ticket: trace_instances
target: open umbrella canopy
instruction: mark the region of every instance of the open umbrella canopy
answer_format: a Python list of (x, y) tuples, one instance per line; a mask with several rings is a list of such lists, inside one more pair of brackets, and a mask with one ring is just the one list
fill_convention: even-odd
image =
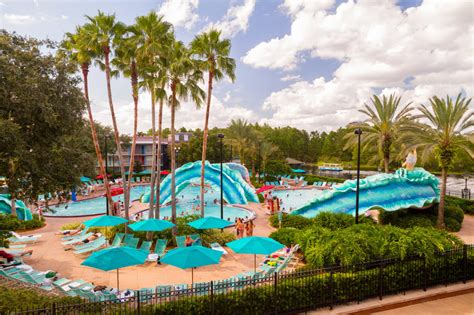
[[(120, 195), (124, 193), (124, 191), (122, 187), (116, 187), (118, 188), (114, 188), (110, 190), (111, 196), (115, 196)], [(104, 193), (103, 196), (106, 196), (106, 193)]]
[(172, 265), (178, 267), (182, 269), (192, 268), (214, 264), (218, 264), (223, 253), (219, 251), (214, 250), (201, 246), (198, 245), (194, 246), (180, 248), (177, 248), (170, 251), (161, 259), (161, 262), (167, 264)]
[(257, 195), (259, 193), (261, 193), (265, 191), (273, 189), (275, 187), (272, 185), (265, 185), (263, 186), (256, 191)]
[(128, 226), (133, 230), (136, 231), (160, 231), (171, 228), (175, 226), (176, 225), (166, 220), (154, 219), (146, 219), (148, 220), (139, 221)]
[(208, 216), (210, 217), (205, 217), (188, 223), (188, 225), (194, 228), (199, 229), (221, 229), (227, 227), (232, 223), (230, 222), (216, 217)]
[(90, 178), (85, 176), (81, 176), (80, 181), (83, 182), (89, 182), (92, 180)]
[(171, 172), (167, 170), (163, 170), (159, 173), (162, 175), (169, 175)]
[(302, 169), (292, 169), (290, 170), (294, 173), (306, 173), (306, 171)]
[(267, 255), (279, 250), (284, 247), (284, 245), (270, 238), (266, 237), (254, 236), (242, 238), (225, 244), (235, 252), (243, 254), (260, 254)]
[(88, 227), (106, 227), (119, 225), (127, 222), (127, 220), (123, 218), (115, 216), (104, 215), (99, 217), (88, 220), (83, 222), (84, 225)]
[(86, 259), (81, 265), (90, 267), (106, 271), (132, 266), (140, 264), (143, 264), (148, 256), (148, 253), (144, 252), (144, 251), (125, 246), (119, 247), (112, 247), (108, 248), (95, 252)]
[(138, 173), (140, 175), (151, 175), (151, 170), (144, 170)]
[[(98, 175), (97, 174), (96, 179), (103, 179), (103, 176), (102, 175)], [(111, 177), (111, 174), (107, 174), (107, 177)]]

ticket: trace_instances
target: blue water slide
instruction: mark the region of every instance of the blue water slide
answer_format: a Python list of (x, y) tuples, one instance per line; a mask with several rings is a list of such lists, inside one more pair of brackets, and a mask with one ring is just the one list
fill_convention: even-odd
[[(439, 202), (440, 191), (439, 190), (439, 181), (437, 177), (422, 168), (415, 168), (412, 172), (405, 169), (399, 169), (393, 174), (379, 174), (367, 177), (360, 180), (360, 191), (359, 214), (363, 213), (370, 209), (379, 208), (389, 211), (394, 211), (406, 208), (422, 208), (433, 203)], [(346, 213), (354, 215), (355, 211), (356, 187), (356, 180), (347, 180), (343, 184), (335, 186), (334, 189), (325, 191), (318, 195), (312, 200), (303, 206), (293, 211), (292, 214), (299, 214), (306, 217), (314, 217), (319, 213), (325, 211)]]
[[(19, 200), (16, 200), (15, 203), (16, 207), (16, 211), (17, 217), (21, 220), (31, 220), (32, 218), (32, 214), (30, 209), (25, 205), (23, 201)], [(8, 194), (0, 194), (0, 213), (7, 214), (11, 214), (11, 202), (10, 195)]]

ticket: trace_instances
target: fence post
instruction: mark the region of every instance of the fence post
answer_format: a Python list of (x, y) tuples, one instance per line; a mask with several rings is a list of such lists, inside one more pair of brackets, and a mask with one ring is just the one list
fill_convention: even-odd
[(214, 315), (214, 294), (213, 281), (211, 281), (210, 284), (210, 294), (211, 304), (210, 302), (211, 306), (211, 314)]
[(466, 244), (465, 244), (463, 246), (463, 283), (465, 284), (467, 280), (468, 276), (467, 271), (467, 249), (468, 245)]
[(278, 281), (278, 273), (276, 272), (274, 272), (274, 297), (275, 299), (274, 304), (275, 310), (275, 314), (278, 314), (278, 310), (279, 306), (278, 291), (277, 287)]
[(333, 270), (330, 271), (329, 284), (329, 295), (330, 293), (329, 300), (329, 305), (331, 311), (333, 308), (334, 299), (333, 276)]
[(141, 310), (140, 307), (141, 309), (140, 305), (141, 307), (140, 299), (140, 291), (138, 291), (140, 290), (136, 291), (136, 306), (137, 314), (141, 314)]
[(51, 308), (52, 315), (56, 315), (56, 302), (53, 302), (52, 305), (52, 310)]
[(383, 296), (383, 269), (384, 267), (382, 262), (379, 266), (379, 275), (378, 279), (379, 299), (382, 300)]
[(425, 291), (426, 293), (427, 287), (427, 274), (426, 261), (426, 257), (423, 256), (422, 274), (423, 280), (423, 291)]
[(448, 261), (449, 261), (448, 257), (448, 253), (446, 252), (443, 253), (444, 258), (445, 280), (445, 287), (447, 287), (449, 282), (449, 265)]

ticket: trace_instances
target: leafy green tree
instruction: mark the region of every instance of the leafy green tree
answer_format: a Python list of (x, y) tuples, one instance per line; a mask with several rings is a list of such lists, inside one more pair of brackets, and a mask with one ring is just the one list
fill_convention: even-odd
[(236, 64), (234, 59), (229, 57), (232, 42), (228, 39), (220, 39), (221, 32), (216, 30), (210, 30), (196, 36), (191, 43), (191, 49), (193, 53), (199, 57), (199, 66), (204, 70), (208, 72), (208, 84), (207, 95), (206, 110), (203, 134), (203, 143), (201, 163), (201, 186), (200, 190), (201, 210), (201, 216), (204, 217), (204, 190), (205, 166), (207, 147), (208, 127), (211, 103), (213, 84), (214, 80), (218, 81), (227, 76), (233, 81), (235, 80), (235, 72)]
[(472, 136), (472, 128), (474, 125), (473, 112), (469, 109), (469, 105), (472, 99), (467, 99), (459, 94), (455, 101), (447, 95), (446, 99), (441, 99), (436, 96), (430, 98), (430, 106), (422, 105), (417, 109), (422, 113), (415, 118), (425, 119), (429, 121), (430, 125), (424, 125), (420, 124), (412, 128), (411, 132), (404, 137), (408, 144), (407, 150), (417, 148), (422, 150), (421, 159), (426, 160), (429, 156), (436, 155), (441, 171), (441, 193), (438, 213), (437, 224), (438, 228), (445, 228), (444, 216), (447, 174), (452, 165), (455, 158), (458, 153), (463, 151), (473, 159), (474, 155)]
[[(387, 98), (384, 94), (381, 100), (377, 95), (373, 95), (371, 100), (372, 106), (365, 104), (364, 109), (358, 110), (369, 118), (363, 123), (350, 124), (349, 128), (353, 131), (359, 127), (363, 132), (361, 137), (363, 142), (362, 150), (377, 147), (380, 156), (383, 161), (385, 172), (389, 173), (389, 167), (392, 145), (397, 139), (412, 122), (412, 118), (410, 112), (412, 111), (411, 102), (400, 107), (401, 97), (392, 94)], [(346, 148), (356, 146), (358, 139), (349, 133), (345, 138), (348, 140)]]
[(0, 140), (0, 174), (5, 174), (8, 187), (13, 202), (17, 199), (27, 199), (36, 200), (38, 194), (57, 191), (67, 191), (80, 182), (79, 179), (82, 174), (90, 172), (94, 156), (83, 150), (86, 144), (82, 139), (85, 121), (83, 120), (86, 104), (83, 94), (76, 86), (81, 82), (74, 75), (76, 68), (75, 64), (69, 63), (65, 60), (43, 52), (57, 47), (52, 43), (24, 37), (4, 31), (0, 31), (0, 112), (0, 126), (2, 133)]

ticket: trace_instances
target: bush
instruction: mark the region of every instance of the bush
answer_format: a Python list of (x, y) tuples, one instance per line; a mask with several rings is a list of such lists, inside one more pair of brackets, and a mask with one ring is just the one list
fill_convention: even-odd
[(208, 246), (212, 243), (218, 243), (221, 245), (223, 245), (236, 239), (236, 238), (235, 234), (229, 232), (217, 230), (213, 229), (215, 230), (206, 230), (206, 232), (201, 234), (202, 238), (203, 245)]
[(299, 234), (300, 230), (291, 227), (289, 228), (283, 228), (273, 232), (269, 235), (269, 237), (287, 246), (289, 246), (293, 245), (297, 243), (297, 235)]
[(342, 213), (322, 212), (312, 219), (312, 220), (315, 225), (330, 229), (330, 230), (334, 230), (348, 227), (354, 224), (355, 222), (354, 216), (348, 214)]
[(453, 218), (447, 217), (449, 218), (445, 218), (445, 225), (447, 230), (452, 232), (456, 232), (460, 231), (462, 225), (458, 221)]
[(60, 229), (64, 231), (65, 230), (73, 230), (78, 229), (81, 225), (82, 227), (82, 223), (80, 222), (71, 222), (73, 223), (69, 223), (62, 225)]
[(14, 215), (6, 215), (0, 214), (0, 247), (7, 247), (9, 242), (8, 243), (8, 238), (11, 237), (11, 233), (8, 231), (22, 231), (35, 229), (44, 226), (44, 220), (39, 218), (39, 216), (35, 214), (33, 215), (33, 219), (28, 221), (20, 220)]
[(474, 200), (471, 200), (454, 197), (450, 196), (446, 196), (445, 199), (446, 205), (454, 204), (460, 207), (466, 215), (467, 214), (474, 215)]
[(459, 223), (461, 225), (464, 219), (464, 213), (460, 206), (451, 204), (446, 204), (445, 207), (445, 219), (449, 218), (453, 219)]
[[(300, 215), (293, 215), (283, 214), (282, 217), (282, 227), (291, 227), (299, 229), (309, 226), (313, 223), (311, 219), (304, 217)], [(270, 217), (269, 221), (271, 225), (272, 226), (276, 228), (280, 227), (279, 226), (279, 224), (278, 215), (276, 214)]]

